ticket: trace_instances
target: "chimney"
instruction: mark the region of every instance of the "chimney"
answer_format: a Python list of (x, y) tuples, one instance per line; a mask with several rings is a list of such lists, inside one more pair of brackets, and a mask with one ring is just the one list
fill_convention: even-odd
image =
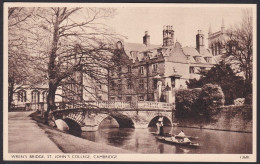
[(201, 30), (198, 30), (198, 34), (196, 36), (196, 47), (197, 51), (201, 54), (203, 49), (204, 49), (204, 33), (203, 35)]
[(168, 26), (164, 26), (163, 33), (163, 46), (170, 46), (174, 44), (174, 31), (172, 26), (166, 25)]
[(224, 33), (225, 32), (225, 28), (224, 19), (222, 17), (222, 19), (221, 32)]
[(149, 31), (145, 31), (145, 35), (143, 37), (143, 44), (145, 44), (147, 46), (151, 45), (150, 44), (150, 36), (148, 32)]

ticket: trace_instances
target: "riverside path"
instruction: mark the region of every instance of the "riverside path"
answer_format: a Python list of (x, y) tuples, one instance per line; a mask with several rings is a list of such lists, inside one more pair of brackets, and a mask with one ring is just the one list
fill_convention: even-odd
[(62, 153), (62, 151), (50, 140), (45, 132), (37, 125), (35, 121), (31, 119), (32, 118), (28, 116), (33, 112), (9, 112), (8, 115), (8, 152), (11, 153)]

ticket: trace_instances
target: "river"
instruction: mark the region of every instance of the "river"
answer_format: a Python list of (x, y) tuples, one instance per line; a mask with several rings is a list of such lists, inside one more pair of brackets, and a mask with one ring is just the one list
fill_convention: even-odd
[(139, 153), (146, 153), (150, 154), (157, 153), (161, 153), (170, 154), (177, 153), (184, 154), (182, 153), (201, 154), (252, 154), (252, 133), (245, 133), (225, 131), (212, 130), (202, 129), (189, 128), (177, 127), (164, 127), (164, 132), (174, 134), (178, 134), (182, 129), (187, 136), (196, 136), (200, 138), (191, 141), (202, 145), (198, 148), (191, 148), (163, 143), (157, 140), (151, 132), (156, 132), (156, 127), (150, 127), (146, 129), (118, 128), (116, 121), (110, 118), (110, 119), (103, 121), (98, 131), (94, 132), (82, 132), (81, 137), (88, 140), (113, 146), (132, 151)]

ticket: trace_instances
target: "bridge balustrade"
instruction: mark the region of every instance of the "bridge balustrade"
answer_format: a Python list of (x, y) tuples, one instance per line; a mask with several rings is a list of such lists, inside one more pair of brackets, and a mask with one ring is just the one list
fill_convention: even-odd
[(94, 106), (98, 108), (116, 109), (137, 109), (135, 108), (142, 109), (151, 109), (149, 110), (156, 109), (171, 110), (173, 108), (173, 104), (162, 102), (144, 101), (140, 101), (136, 103), (132, 102), (127, 102), (115, 101), (111, 102), (105, 101), (100, 101), (98, 102), (93, 102), (89, 103), (89, 104)]
[(147, 109), (172, 109), (173, 105), (173, 104), (163, 102), (159, 102), (145, 101), (139, 101), (138, 104), (138, 108)]
[[(114, 109), (134, 109), (134, 110), (138, 109), (157, 110), (170, 110), (174, 109), (174, 104), (163, 102), (144, 101), (134, 102), (113, 101), (97, 101), (95, 102), (80, 102), (78, 103), (70, 104), (63, 102), (56, 102), (57, 109), (55, 110), (77, 109), (84, 108), (91, 108), (89, 107), (95, 108)], [(27, 103), (26, 106), (26, 110), (35, 110), (46, 111), (47, 109), (47, 103)]]
[(97, 102), (92, 102), (89, 104), (99, 108), (103, 108), (114, 109), (122, 109), (129, 108), (127, 109), (131, 108), (131, 103), (129, 102), (122, 102), (118, 101), (112, 102), (104, 101), (100, 102), (101, 101)]

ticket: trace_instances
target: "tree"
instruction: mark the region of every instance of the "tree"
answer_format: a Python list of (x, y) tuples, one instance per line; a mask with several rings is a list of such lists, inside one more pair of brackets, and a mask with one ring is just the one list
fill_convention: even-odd
[(252, 24), (253, 20), (252, 15), (252, 11), (250, 10), (245, 10), (244, 12), (244, 16), (241, 23), (234, 28), (231, 28), (231, 29), (227, 31), (226, 52), (225, 57), (227, 62), (233, 65), (237, 66), (237, 71), (241, 73), (243, 73), (245, 80), (246, 85), (245, 86), (244, 96), (252, 92), (252, 71), (253, 49), (253, 28)]
[[(49, 84), (47, 99), (47, 111), (45, 115), (45, 123), (47, 123), (49, 112), (56, 109), (55, 100), (55, 94), (58, 87), (65, 83), (67, 79), (75, 74), (75, 72), (80, 72), (87, 75), (91, 79), (96, 82), (103, 82), (103, 79), (107, 79), (107, 76), (105, 72), (100, 73), (99, 69), (107, 69), (113, 65), (112, 59), (115, 40), (118, 40), (118, 35), (110, 31), (102, 22), (103, 19), (111, 18), (116, 10), (108, 8), (70, 8), (64, 7), (62, 8), (58, 7), (56, 8), (37, 8), (34, 13), (33, 22), (31, 22), (30, 35), (30, 49), (33, 55), (35, 53), (38, 59), (42, 64), (39, 65), (38, 70), (45, 72), (48, 79), (48, 86)], [(85, 89), (91, 88), (91, 84), (84, 84)]]
[(222, 91), (221, 87), (220, 87), (217, 85), (210, 84), (206, 84), (201, 88), (201, 92), (198, 99), (197, 103), (197, 107), (196, 109), (199, 114), (201, 114), (208, 119), (209, 119), (214, 115), (218, 113), (218, 112), (217, 108), (224, 105), (224, 101), (225, 101), (223, 92)]
[(224, 93), (225, 97), (225, 104), (232, 104), (235, 98), (243, 97), (243, 95), (244, 81), (242, 77), (236, 75), (236, 74), (232, 69), (230, 64), (226, 64), (223, 60), (221, 62), (213, 67), (208, 71), (203, 71), (199, 73), (202, 75), (200, 79), (196, 79), (190, 80), (187, 84), (189, 88), (200, 88), (209, 83), (219, 85), (222, 89)]
[(8, 106), (9, 110), (13, 101), (13, 94), (18, 90), (24, 88), (25, 85), (31, 85), (35, 83), (40, 78), (32, 78), (30, 73), (35, 68), (30, 63), (33, 59), (28, 55), (27, 46), (26, 32), (29, 27), (28, 26), (29, 19), (32, 17), (33, 8), (24, 8), (12, 7), (8, 9)]

